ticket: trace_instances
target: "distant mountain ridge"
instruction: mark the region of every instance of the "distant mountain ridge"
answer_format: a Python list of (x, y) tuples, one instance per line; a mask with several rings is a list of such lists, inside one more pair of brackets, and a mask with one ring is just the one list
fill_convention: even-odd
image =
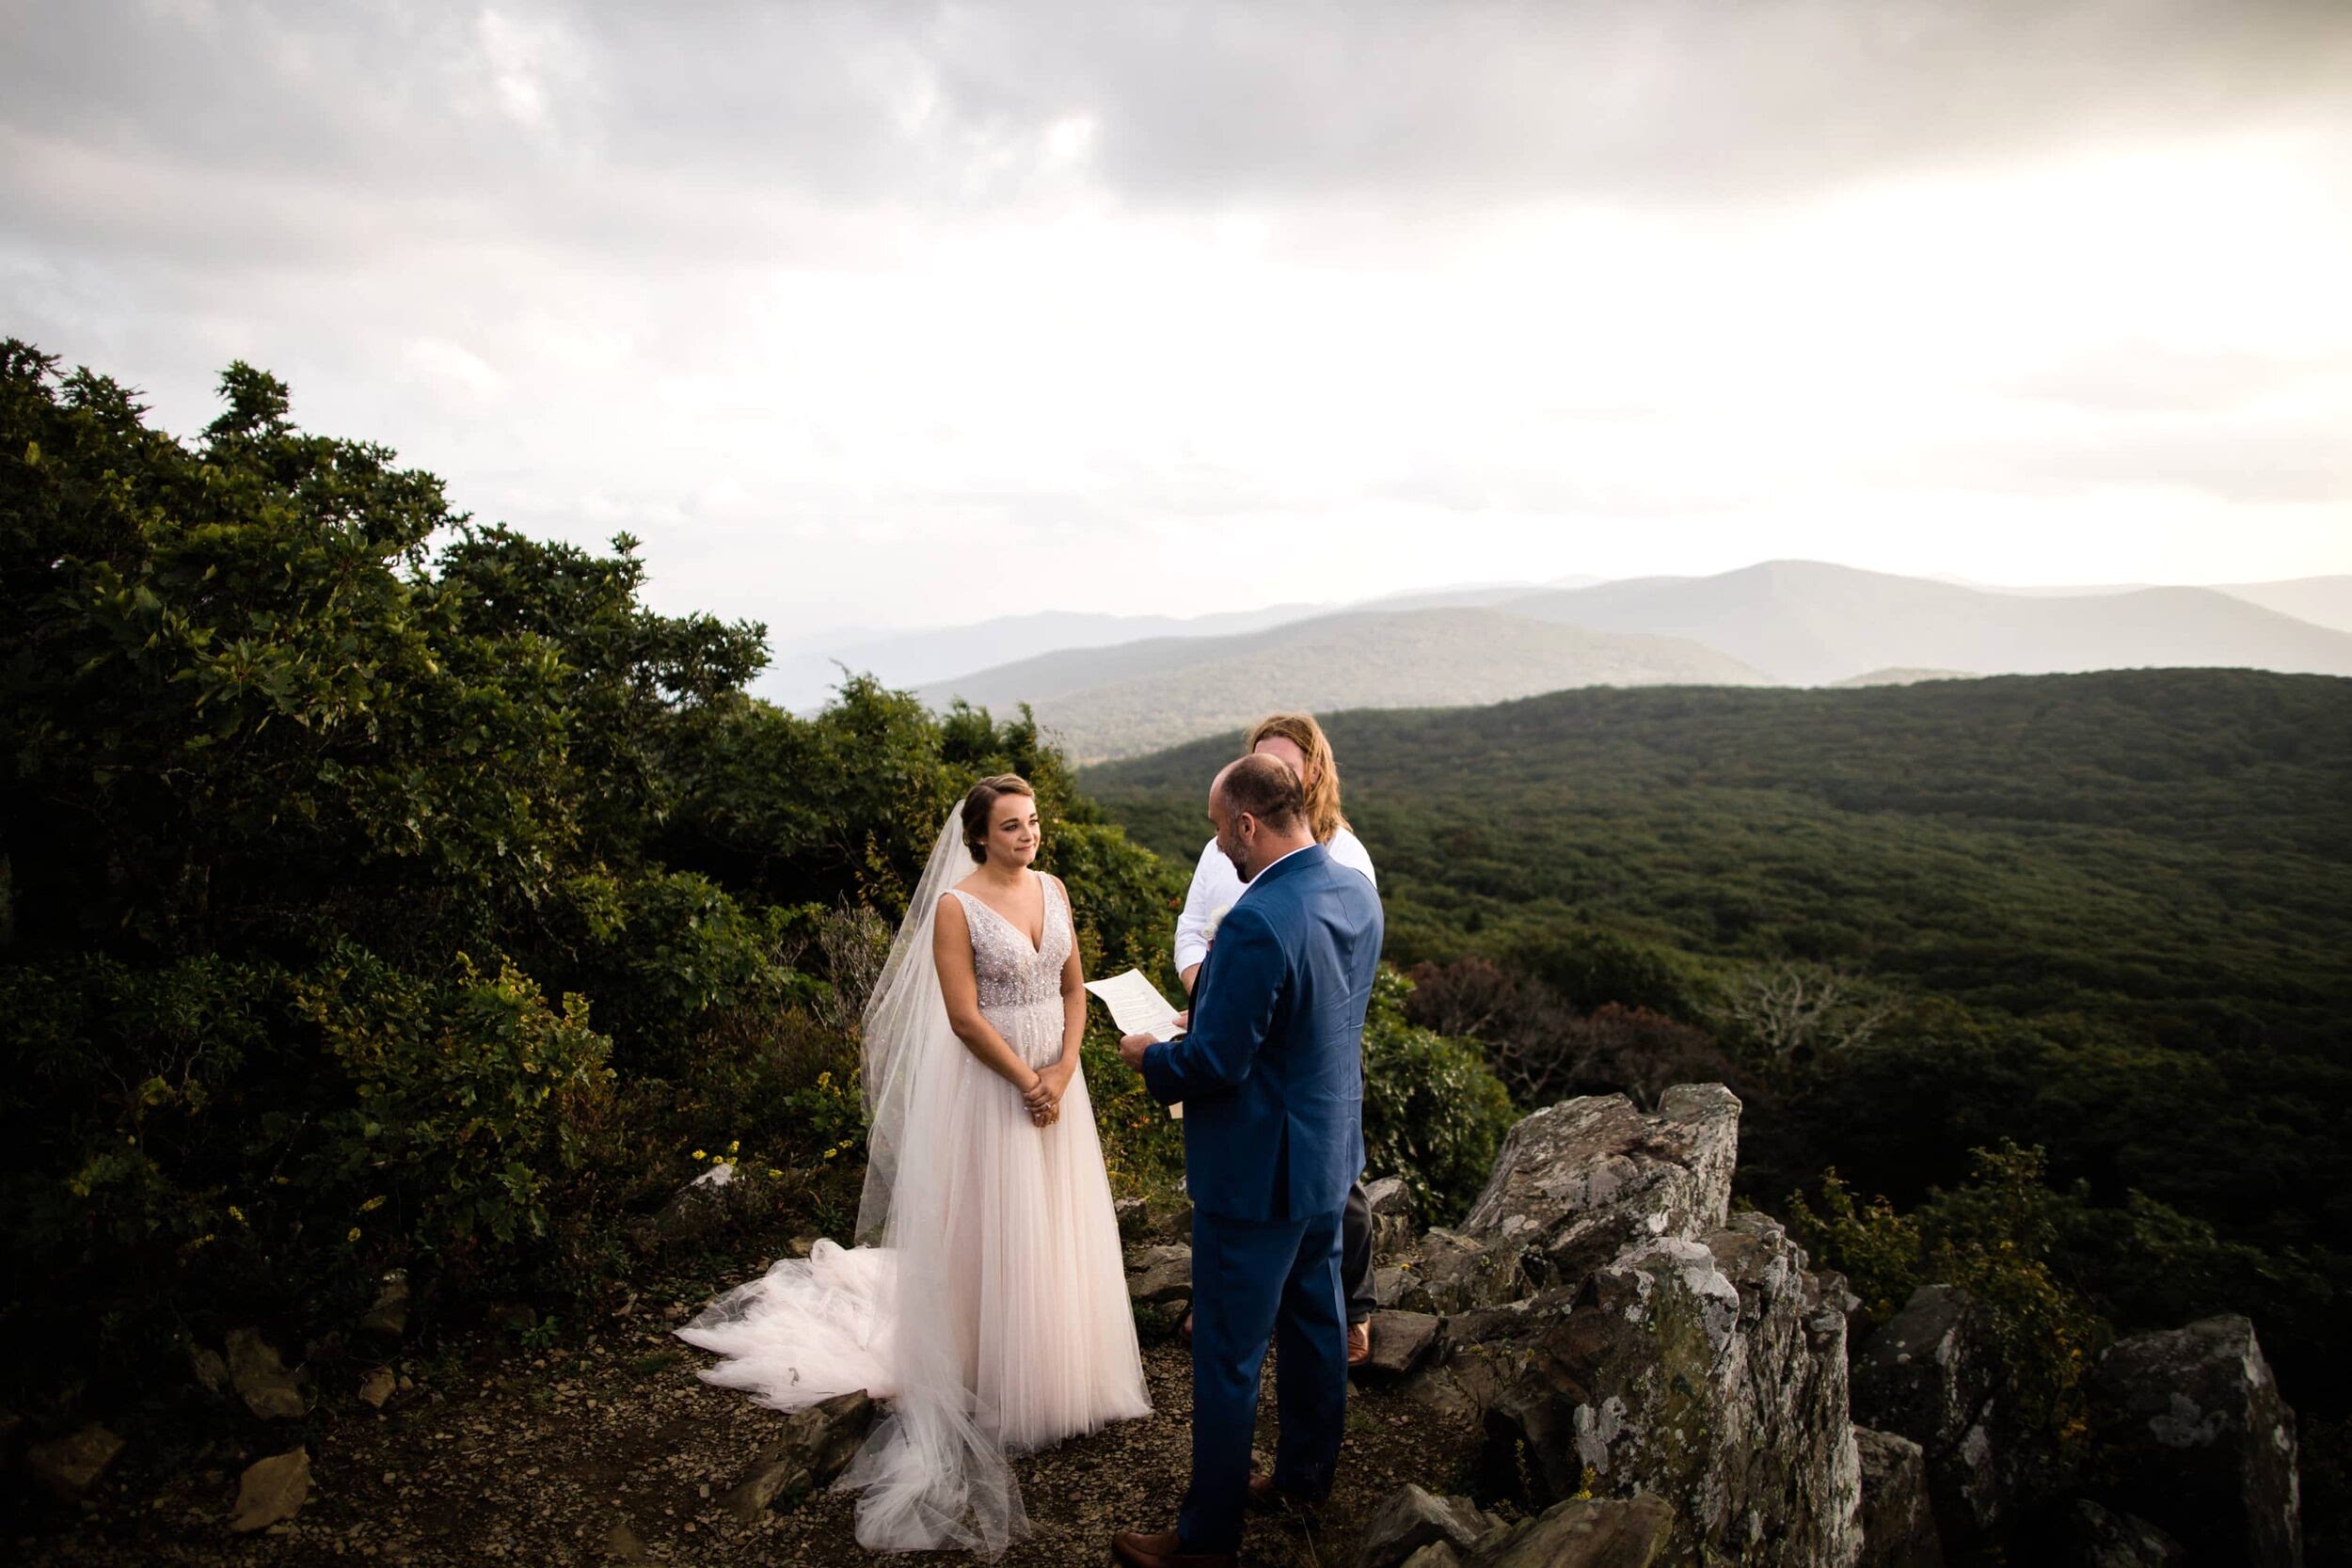
[(1237, 731), (1257, 716), (1273, 709), (1445, 706), (1487, 703), (1578, 686), (1673, 684), (1737, 686), (1770, 684), (1762, 673), (1688, 640), (1550, 625), (1489, 609), (1444, 608), (1332, 615), (1227, 639), (1160, 639), (1079, 654), (1056, 654), (918, 689), (925, 702), (940, 707), (958, 698), (998, 710), (1025, 701), (1080, 763), (1133, 755), (1223, 730)]
[(2250, 667), (2287, 673), (2352, 674), (2352, 636), (2291, 617), (2216, 589), (2162, 587), (2051, 597), (1975, 589), (1810, 562), (1772, 562), (1711, 578), (1631, 579), (1505, 602), (1508, 612), (1604, 630), (1678, 636), (1704, 642), (1789, 684), (1829, 684), (1883, 668), (1926, 668), (1999, 673), (2042, 673), (2138, 667)]
[(910, 689), (1046, 656), (1149, 641), (1232, 636), (1351, 610), (1381, 610), (1486, 605), (1535, 593), (1591, 586), (1604, 580), (1585, 575), (1544, 581), (1470, 582), (1411, 590), (1355, 602), (1294, 601), (1256, 609), (1187, 617), (1051, 610), (927, 629), (837, 628), (785, 641), (773, 649), (773, 661), (755, 684), (756, 694), (792, 709), (818, 706), (849, 672), (872, 674), (889, 686)]
[[(2286, 673), (2352, 674), (2352, 637), (2214, 588), (2106, 587), (2058, 594), (1998, 590), (1791, 560), (1706, 577), (1656, 577), (1518, 593), (1506, 585), (1464, 585), (1220, 636), (1157, 637), (1082, 649), (1060, 649), (921, 685), (917, 692), (935, 706), (958, 698), (998, 710), (1027, 701), (1082, 761), (1104, 760), (1234, 727), (1267, 708), (1464, 706), (1592, 684), (1836, 685), (1979, 674), (2072, 673), (2112, 668), (2250, 667)], [(2269, 586), (2324, 608), (2336, 578)], [(1538, 636), (1535, 624), (1585, 634), (1582, 641)], [(1408, 608), (1437, 600), (1441, 618), (1413, 621), (1433, 611)]]

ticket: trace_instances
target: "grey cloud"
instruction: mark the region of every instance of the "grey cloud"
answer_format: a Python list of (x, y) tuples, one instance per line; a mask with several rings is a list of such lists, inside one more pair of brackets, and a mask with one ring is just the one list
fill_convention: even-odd
[[(1090, 177), (1124, 199), (1176, 206), (1301, 199), (1422, 210), (1565, 198), (1642, 202), (1763, 198), (1927, 165), (1965, 164), (2041, 148), (2237, 123), (2347, 123), (2340, 86), (2352, 70), (2352, 8), (2329, 0), (1586, 0), (1586, 4), (1421, 3), (957, 6), (930, 4), (370, 8), (284, 3), (144, 6), (19, 0), (4, 7), (12, 47), (0, 70), (0, 120), (18, 133), (196, 177), (286, 181), (323, 204), (350, 190), (480, 232), (645, 230), (701, 212), (700, 242), (740, 223), (772, 245), (775, 213), (800, 207), (1012, 207), (1057, 189), (1038, 160), (1049, 126), (1091, 119)], [(24, 196), (21, 168), (0, 189)]]

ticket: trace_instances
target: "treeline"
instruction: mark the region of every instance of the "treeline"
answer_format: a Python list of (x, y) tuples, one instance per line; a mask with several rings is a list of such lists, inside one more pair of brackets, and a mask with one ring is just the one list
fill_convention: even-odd
[[(2169, 1325), (2215, 1309), (2248, 1310), (2306, 1413), (2343, 1413), (2352, 1397), (2334, 1322), (2352, 1273), (2352, 680), (2223, 671), (2148, 671), (1941, 683), (1859, 690), (1588, 689), (1484, 708), (1328, 715), (1354, 822), (1381, 868), (1392, 960), (1415, 968), (1422, 1021), (1479, 1037), (1526, 1101), (1706, 1076), (1729, 1080), (1748, 1101), (1740, 1180), (1746, 1196), (1779, 1212), (1836, 1169), (1840, 1203), (1882, 1194), (1900, 1212), (1950, 1210), (1979, 1170), (2011, 1192), (2028, 1168), (2042, 1194), (2017, 1225), (2059, 1280), (2116, 1328)], [(1085, 772), (1083, 784), (1142, 841), (1168, 854), (1199, 843), (1201, 783), (1235, 742), (1226, 737)]]

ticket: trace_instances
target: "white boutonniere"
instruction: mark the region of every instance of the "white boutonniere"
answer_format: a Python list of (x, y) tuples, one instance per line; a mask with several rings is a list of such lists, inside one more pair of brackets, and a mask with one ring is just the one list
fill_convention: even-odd
[(1229, 904), (1217, 908), (1209, 915), (1204, 927), (1204, 940), (1213, 944), (1224, 919), (1230, 912), (1232, 906)]

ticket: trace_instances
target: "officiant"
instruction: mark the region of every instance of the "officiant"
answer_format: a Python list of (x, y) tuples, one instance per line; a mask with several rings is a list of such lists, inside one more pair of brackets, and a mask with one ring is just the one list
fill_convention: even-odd
[[(1260, 720), (1247, 734), (1245, 752), (1274, 755), (1301, 779), (1312, 835), (1326, 847), (1334, 863), (1355, 871), (1377, 887), (1373, 861), (1342, 814), (1340, 776), (1329, 742), (1312, 715), (1280, 712)], [(1243, 894), (1245, 883), (1212, 836), (1200, 853), (1176, 928), (1173, 947), (1176, 966), (1188, 997), (1213, 941), (1216, 926)], [(1375, 1307), (1372, 1214), (1361, 1179), (1349, 1191), (1343, 1220), (1342, 1272), (1348, 1323), (1347, 1361), (1352, 1368), (1370, 1359), (1370, 1319)], [(1188, 1340), (1193, 1322), (1188, 1311), (1180, 1329)]]

